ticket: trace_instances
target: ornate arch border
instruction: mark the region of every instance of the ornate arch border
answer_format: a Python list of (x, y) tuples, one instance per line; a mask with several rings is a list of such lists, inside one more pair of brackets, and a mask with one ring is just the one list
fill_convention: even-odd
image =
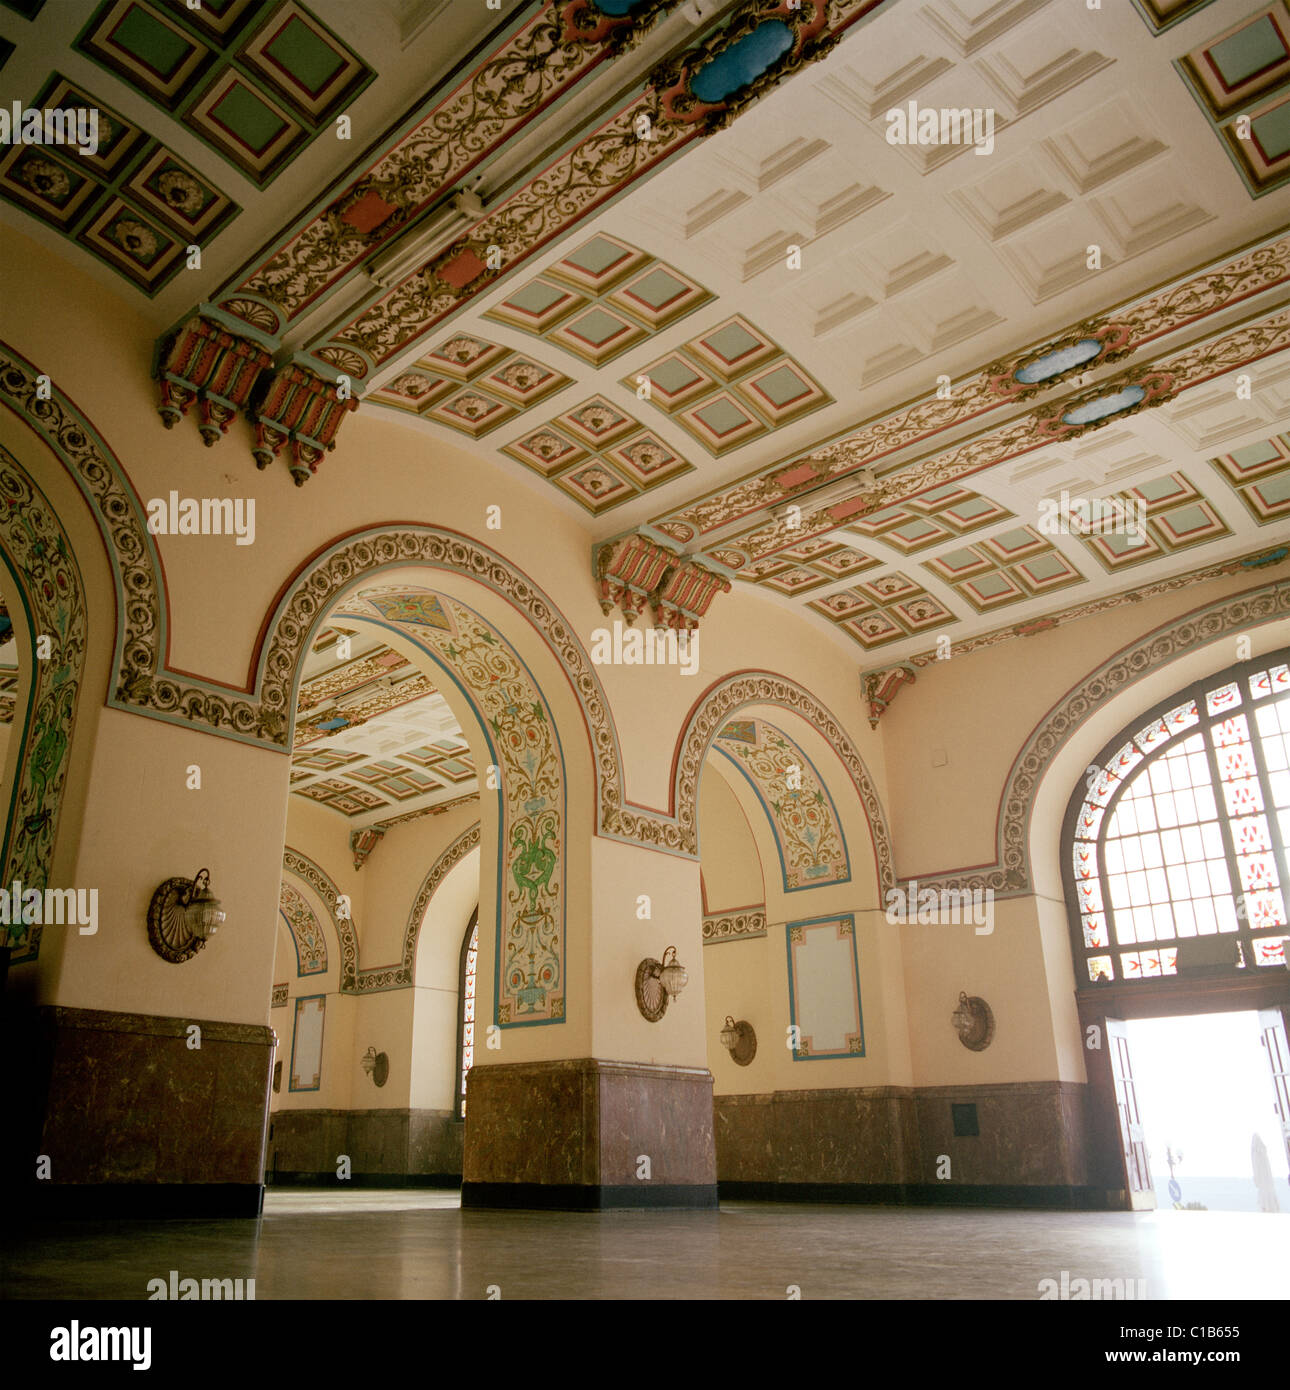
[(671, 797), (675, 827), (690, 854), (697, 855), (697, 807), (699, 774), (717, 731), (737, 710), (755, 704), (778, 706), (799, 715), (821, 733), (851, 778), (869, 827), (880, 891), (896, 885), (890, 833), (878, 792), (864, 762), (849, 735), (829, 709), (821, 704), (809, 691), (787, 677), (764, 671), (744, 671), (725, 677), (708, 688), (692, 708), (674, 753)]
[(1048, 763), (1077, 732), (1101, 701), (1112, 698), (1161, 666), (1193, 650), (1240, 631), (1290, 616), (1290, 582), (1279, 580), (1189, 612), (1158, 627), (1104, 661), (1051, 706), (1015, 758), (1001, 796), (997, 815), (995, 863), (975, 869), (936, 876), (919, 874), (919, 886), (936, 889), (992, 890), (996, 896), (1021, 896), (1031, 891), (1030, 822), (1034, 802)]
[(321, 867), (301, 852), (286, 845), (283, 852), (283, 869), (311, 886), (326, 906), (341, 949), (339, 993), (357, 993), (358, 959), (356, 928), (352, 916), (347, 919), (338, 916), (336, 910), (341, 893), (337, 886)]
[[(312, 976), (325, 974), (328, 968), (328, 957), (325, 934), (322, 926), (308, 901), (291, 885), (281, 881), (279, 900), (279, 916), (288, 930), (295, 951), (297, 963), (296, 978), (308, 978)], [(293, 896), (316, 927), (322, 948), (321, 963), (317, 968), (310, 970), (304, 968), (305, 955), (301, 949), (301, 941), (296, 920), (288, 911), (289, 895)]]
[(452, 841), (436, 860), (424, 878), (412, 903), (405, 927), (401, 966), (397, 967), (398, 979), (389, 984), (372, 984), (368, 989), (407, 987), (414, 984), (414, 966), (420, 931), (431, 902), (448, 873), (481, 844), (481, 824), (476, 822)]
[[(15, 736), (19, 741), (12, 792), (3, 829), (3, 887), (19, 883), (26, 889), (46, 889), (60, 815), (88, 643), (88, 615), (84, 583), (71, 543), (52, 505), (22, 465), (6, 449), (0, 448), (0, 571), (15, 584), (14, 596), (26, 613), (31, 684), (19, 731), (15, 710)], [(36, 960), (43, 926), (18, 922), (0, 928), (0, 941), (15, 947), (12, 964)], [(46, 636), (54, 638), (49, 659), (37, 657), (37, 638)]]

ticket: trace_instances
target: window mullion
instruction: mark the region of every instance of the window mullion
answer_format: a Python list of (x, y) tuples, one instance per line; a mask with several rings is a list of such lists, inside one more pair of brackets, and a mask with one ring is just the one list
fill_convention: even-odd
[[(1248, 922), (1249, 909), (1242, 883), (1231, 825), (1213, 737), (1213, 730), (1223, 717), (1208, 714), (1207, 691), (1202, 687), (1196, 698), (1198, 712), (1202, 712), (1202, 743), (1206, 751), (1217, 817), (1227, 859), (1233, 899), (1238, 909), (1237, 916), (1238, 923), (1235, 939), (1242, 943), (1242, 958), (1248, 967), (1252, 955), (1247, 928), (1241, 924)], [(1243, 705), (1236, 713), (1246, 714), (1248, 727), (1248, 712)], [(1218, 688), (1210, 681), (1209, 688)], [(1227, 717), (1235, 717), (1229, 712)]]
[[(1251, 745), (1262, 796), (1264, 817), (1268, 827), (1269, 838), (1279, 875), (1279, 891), (1282, 898), (1283, 914), (1290, 917), (1290, 898), (1287, 886), (1290, 882), (1290, 858), (1280, 832), (1280, 825), (1273, 799), (1270, 775), (1256, 720), (1252, 720)], [(1246, 932), (1250, 931), (1249, 922), (1246, 918)], [(1252, 715), (1256, 707), (1251, 708)]]

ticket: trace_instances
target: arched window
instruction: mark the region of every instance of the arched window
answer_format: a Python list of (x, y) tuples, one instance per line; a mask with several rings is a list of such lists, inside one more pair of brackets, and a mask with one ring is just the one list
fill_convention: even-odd
[(460, 1027), (458, 1043), (456, 1080), (457, 1084), (456, 1109), (459, 1118), (464, 1118), (466, 1103), (466, 1086), (467, 1076), (473, 1064), (476, 981), (476, 971), (478, 951), (478, 906), (472, 915), (464, 936), (461, 957), (459, 998), (460, 1004)]
[(1182, 950), (1184, 963), (1246, 969), (1286, 965), (1288, 868), (1286, 846), (1290, 836), (1290, 670), (1284, 652), (1230, 669), (1193, 686), (1138, 720), (1109, 744), (1070, 803), (1063, 846), (1079, 987), (1176, 975)]

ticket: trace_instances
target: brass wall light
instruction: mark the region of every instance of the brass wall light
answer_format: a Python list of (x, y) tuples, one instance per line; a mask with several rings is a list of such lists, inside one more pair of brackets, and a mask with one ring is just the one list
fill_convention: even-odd
[(374, 1046), (369, 1046), (364, 1056), (360, 1059), (362, 1067), (365, 1073), (370, 1076), (377, 1087), (383, 1087), (388, 1078), (389, 1070), (389, 1061), (388, 1056), (385, 1052), (377, 1053)]
[(149, 939), (154, 950), (170, 963), (183, 963), (200, 951), (225, 920), (226, 915), (219, 900), (211, 892), (209, 871), (203, 867), (192, 880), (176, 877), (165, 880), (155, 891), (150, 902), (147, 920)]
[(757, 1045), (755, 1032), (752, 1026), (745, 1021), (735, 1021), (732, 1016), (727, 1016), (720, 1037), (721, 1044), (729, 1051), (732, 1058), (738, 1065), (745, 1066), (749, 1065), (756, 1055)]
[(981, 998), (967, 995), (961, 990), (957, 1008), (951, 1016), (951, 1021), (963, 1045), (973, 1051), (983, 1051), (993, 1039), (995, 1028), (994, 1017), (989, 1005)]
[(676, 947), (670, 946), (665, 949), (662, 962), (649, 958), (642, 960), (637, 969), (635, 980), (635, 995), (639, 1010), (648, 1021), (657, 1022), (664, 1016), (670, 999), (678, 996), (688, 981), (688, 973), (676, 958)]

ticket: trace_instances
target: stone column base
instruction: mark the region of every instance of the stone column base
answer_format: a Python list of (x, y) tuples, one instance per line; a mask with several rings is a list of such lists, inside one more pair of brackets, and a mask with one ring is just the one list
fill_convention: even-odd
[(262, 1205), (264, 1144), (274, 1033), (264, 1026), (48, 1006), (15, 1013), (8, 1021), (11, 1075), (20, 1078), (9, 1157), (14, 1193), (21, 1191), (28, 1211), (43, 1216), (257, 1216)]
[(476, 1066), (468, 1080), (462, 1207), (544, 1208), (586, 1210), (632, 1207), (715, 1208), (717, 1200), (711, 1073), (703, 1069), (587, 1059)]

